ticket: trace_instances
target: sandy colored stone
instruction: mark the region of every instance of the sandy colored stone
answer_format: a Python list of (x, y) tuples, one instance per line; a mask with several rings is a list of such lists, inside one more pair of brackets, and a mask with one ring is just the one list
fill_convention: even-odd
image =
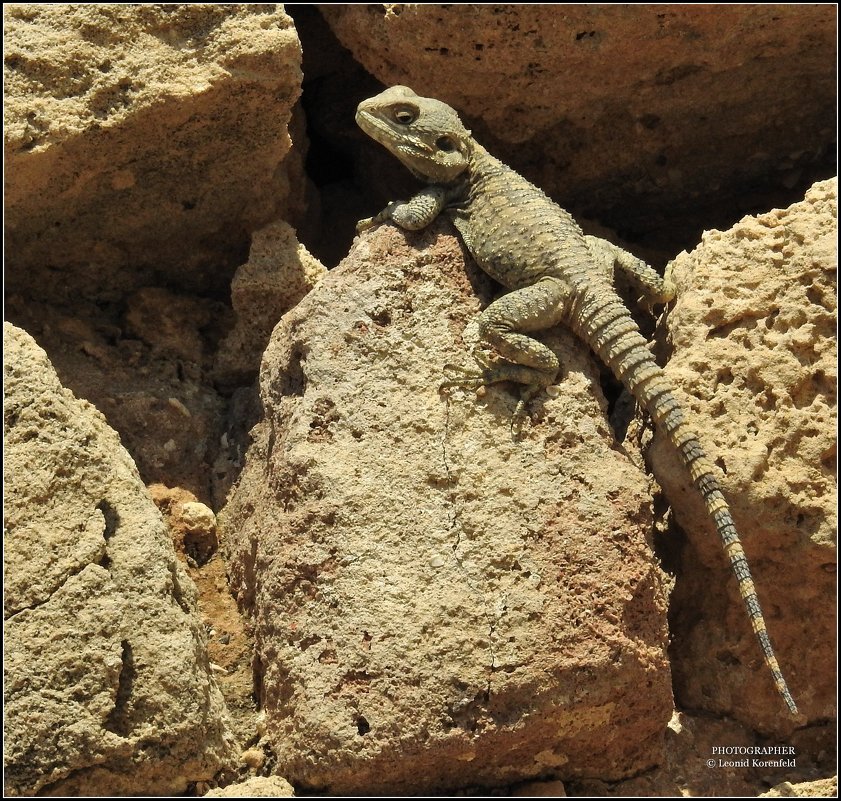
[(294, 788), (284, 779), (276, 776), (264, 777), (253, 777), (247, 780), (209, 791), (202, 797), (231, 797), (238, 798), (261, 797), (294, 797)]
[[(673, 264), (679, 297), (667, 320), (672, 354), (667, 370), (712, 461), (722, 469), (721, 479), (750, 561), (772, 640), (799, 709), (811, 721), (834, 718), (836, 693), (835, 552), (837, 516), (836, 461), (836, 315), (837, 181), (818, 182), (801, 202), (754, 217), (746, 217), (726, 232), (708, 231), (692, 254), (681, 253)], [(651, 455), (655, 473), (672, 504), (677, 521), (689, 539), (680, 557), (679, 579), (673, 597), (673, 656), (678, 704), (733, 716), (765, 731), (788, 733), (795, 723), (785, 713), (761, 658), (728, 567), (701, 504), (667, 443), (658, 437)]]
[(224, 703), (209, 670), (202, 627), (195, 610), (195, 588), (178, 563), (161, 518), (143, 486), (133, 462), (99, 411), (62, 387), (45, 354), (24, 331), (4, 325), (5, 376), (4, 683), (6, 793), (30, 795), (167, 795), (185, 792), (192, 781), (211, 780), (221, 769), (235, 764), (237, 749), (229, 730)]
[(138, 340), (149, 346), (152, 359), (168, 359), (202, 364), (205, 343), (200, 331), (210, 324), (215, 310), (213, 305), (204, 299), (177, 294), (160, 287), (145, 287), (127, 296), (125, 300), (126, 308), (122, 318), (124, 338)]
[(213, 473), (223, 431), (226, 400), (212, 381), (218, 344), (235, 323), (227, 301), (234, 268), (246, 258), (250, 233), (277, 215), (300, 216), (303, 195), (304, 119), (292, 111), (300, 92), (300, 46), (290, 18), (277, 6), (218, 5), (8, 4), (4, 8), (4, 78), (7, 318), (30, 333), (48, 353), (63, 384), (98, 407), (120, 434), (146, 482), (183, 487), (205, 503), (211, 502)]
[(300, 90), (300, 46), (291, 19), (276, 5), (6, 4), (4, 8), (4, 88), (6, 280), (16, 291), (36, 287), (39, 294), (58, 301), (79, 292), (102, 299), (117, 299), (130, 289), (151, 285), (222, 291), (246, 249), (248, 233), (289, 208), (292, 194), (302, 188), (301, 165), (286, 159), (292, 145), (287, 127)]
[(217, 551), (218, 545), (216, 516), (208, 506), (198, 501), (193, 494), (181, 488), (169, 488), (159, 484), (151, 484), (148, 489), (153, 501), (161, 512), (167, 524), (173, 544), (177, 552), (184, 554), (185, 560), (193, 566), (202, 566)]
[[(147, 489), (166, 522), (174, 547), (197, 591), (197, 606), (205, 629), (208, 655), (215, 680), (225, 700), (231, 728), (240, 744), (253, 741), (258, 731), (258, 722), (253, 696), (253, 679), (251, 665), (253, 643), (228, 587), (225, 564), (218, 549), (216, 517), (212, 510), (183, 488), (153, 484)], [(242, 760), (248, 768), (256, 770), (262, 766), (265, 756), (261, 750), (256, 748), (245, 752)], [(259, 764), (253, 759), (258, 755), (262, 755)]]
[(204, 503), (210, 503), (213, 465), (224, 429), (225, 402), (206, 377), (212, 366), (212, 350), (222, 321), (226, 320), (225, 307), (219, 302), (152, 287), (128, 295), (122, 304), (97, 304), (80, 297), (70, 306), (61, 308), (15, 294), (7, 297), (6, 310), (8, 319), (28, 331), (47, 352), (63, 385), (95, 405), (104, 414), (132, 456), (145, 483), (184, 487)]
[(767, 792), (760, 795), (760, 797), (804, 797), (808, 798), (823, 797), (838, 797), (838, 785), (837, 776), (831, 778), (797, 783), (784, 782), (776, 786)]
[(236, 318), (236, 325), (220, 345), (216, 360), (215, 373), (218, 380), (237, 385), (249, 383), (256, 377), (261, 357), (274, 327), (286, 311), (294, 306), (325, 274), (326, 268), (298, 242), (293, 228), (282, 220), (274, 222), (254, 233), (248, 261), (237, 269), (231, 284), (231, 298)]
[(466, 272), (462, 250), (444, 222), (414, 236), (387, 225), (357, 240), (348, 258), (281, 320), (272, 337), (260, 370), (265, 421), (255, 428), (244, 471), (220, 522), (233, 588), (252, 620), (257, 644), (255, 667), (268, 740), (277, 755), (277, 771), (300, 788), (337, 794), (362, 792), (411, 794), (475, 785), (499, 785), (548, 775), (629, 775), (657, 763), (663, 728), (672, 712), (662, 577), (646, 541), (651, 527), (650, 484), (628, 454), (617, 448), (606, 420), (595, 363), (572, 335), (561, 331), (546, 335), (569, 369), (560, 394), (533, 404), (534, 420), (517, 440), (509, 429), (517, 394), (499, 385), (480, 398), (459, 389), (448, 398), (437, 392), (446, 362), (470, 364), (461, 333), (495, 291), (474, 266)]
[(836, 9), (829, 5), (807, 5), (451, 4), (323, 4), (319, 9), (340, 41), (369, 72), (385, 85), (404, 84), (423, 95), (437, 97), (461, 111), (477, 139), (489, 150), (532, 180), (578, 216), (598, 219), (615, 229), (674, 242), (675, 253), (690, 234), (697, 235), (699, 214), (728, 221), (745, 208), (745, 189), (784, 192), (832, 174), (835, 149), (835, 114)]

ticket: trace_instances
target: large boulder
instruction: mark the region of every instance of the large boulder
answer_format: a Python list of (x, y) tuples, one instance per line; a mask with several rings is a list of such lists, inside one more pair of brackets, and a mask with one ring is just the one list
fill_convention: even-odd
[(291, 19), (276, 5), (144, 4), (7, 4), (4, 8), (4, 107), (6, 286), (58, 302), (83, 294), (105, 302), (119, 299), (130, 290), (149, 285), (223, 291), (255, 228), (298, 205), (303, 186), (301, 154), (290, 160), (290, 119), (301, 90), (300, 45)]
[(419, 793), (478, 784), (495, 785), (541, 776), (631, 775), (656, 764), (673, 704), (667, 660), (664, 580), (647, 542), (652, 526), (650, 485), (631, 449), (616, 449), (594, 361), (572, 334), (561, 330), (546, 336), (568, 367), (561, 395), (534, 403), (534, 419), (517, 437), (510, 428), (517, 397), (508, 386), (493, 387), (478, 401), (472, 392), (438, 393), (445, 362), (472, 363), (461, 341), (463, 330), (495, 292), (487, 278), (470, 266), (446, 222), (414, 236), (387, 225), (358, 239), (348, 258), (283, 319), (274, 332), (261, 367), (261, 395), (266, 418), (257, 426), (238, 487), (220, 518), (234, 590), (254, 625), (256, 672), (267, 737), (278, 757), (278, 772), (297, 786), (334, 793)]
[(5, 487), (4, 566), (4, 749), (6, 793), (18, 795), (171, 795), (185, 792), (191, 783), (211, 780), (221, 769), (232, 766), (238, 753), (229, 729), (225, 707), (209, 668), (201, 620), (197, 616), (195, 589), (176, 558), (168, 532), (119, 438), (96, 409), (61, 386), (46, 356), (26, 333), (5, 323), (4, 483)]

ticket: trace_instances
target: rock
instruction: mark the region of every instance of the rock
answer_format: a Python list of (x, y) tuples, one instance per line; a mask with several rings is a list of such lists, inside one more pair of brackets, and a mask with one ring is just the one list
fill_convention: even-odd
[(253, 237), (248, 261), (237, 269), (231, 285), (231, 298), (237, 320), (234, 328), (220, 345), (216, 361), (215, 377), (224, 384), (243, 385), (252, 382), (256, 377), (262, 355), (274, 327), (286, 311), (296, 305), (300, 300), (326, 273), (325, 267), (298, 242), (293, 228), (283, 221), (277, 221), (256, 232)]
[(578, 217), (597, 219), (615, 230), (656, 239), (663, 251), (673, 253), (698, 231), (698, 218), (731, 220), (745, 213), (745, 188), (791, 196), (792, 187), (801, 192), (815, 179), (834, 174), (836, 83), (832, 66), (836, 45), (836, 11), (830, 6), (713, 6), (551, 5), (325, 4), (319, 7), (339, 40), (367, 70), (385, 85), (406, 84), (418, 93), (446, 101), (465, 115), (467, 126), (489, 151), (528, 177)]
[(838, 797), (838, 785), (837, 776), (829, 779), (822, 779), (795, 783), (783, 782), (765, 793), (761, 793), (759, 797), (804, 797), (808, 798), (825, 797)]
[[(218, 548), (216, 517), (209, 507), (197, 501), (194, 495), (182, 488), (154, 484), (149, 487), (150, 495), (163, 516), (177, 554), (184, 564), (188, 575), (196, 585), (198, 608), (206, 635), (207, 653), (215, 680), (225, 700), (230, 727), (239, 743), (252, 741), (257, 733), (257, 721), (254, 708), (251, 657), (253, 646), (244, 621), (229, 590), (225, 572), (226, 568)], [(247, 750), (249, 757), (244, 763), (251, 769), (263, 766), (253, 764), (253, 753)]]
[(358, 240), (348, 258), (282, 319), (264, 355), (260, 380), (265, 419), (256, 427), (241, 478), (219, 520), (233, 588), (254, 626), (256, 644), (255, 667), (267, 739), (277, 755), (277, 771), (300, 788), (329, 793), (422, 793), (476, 785), (506, 784), (542, 776), (631, 775), (659, 761), (662, 731), (672, 712), (662, 577), (646, 541), (651, 529), (651, 490), (630, 449), (618, 449), (606, 420), (595, 362), (571, 334), (560, 330), (545, 336), (568, 368), (561, 395), (533, 402), (534, 421), (516, 438), (509, 427), (517, 397), (507, 385), (490, 388), (481, 399), (458, 389), (445, 398), (437, 390), (445, 362), (472, 363), (460, 341), (464, 327), (492, 297), (491, 282), (465, 261), (451, 228), (442, 222), (415, 236), (386, 225)]
[(130, 294), (126, 299), (126, 310), (122, 318), (124, 338), (141, 341), (149, 347), (151, 359), (179, 360), (200, 365), (204, 357), (205, 342), (200, 332), (211, 323), (215, 309), (207, 300), (176, 294), (160, 287), (147, 287)]
[(153, 484), (148, 489), (154, 502), (164, 517), (175, 549), (196, 566), (204, 565), (217, 550), (218, 546), (216, 516), (210, 508), (197, 500), (193, 494), (180, 488), (169, 488), (159, 484)]
[[(212, 500), (212, 473), (225, 423), (225, 400), (214, 385), (212, 371), (219, 344), (235, 322), (226, 301), (234, 268), (244, 260), (251, 232), (279, 214), (298, 218), (304, 194), (303, 159), (306, 150), (302, 114), (292, 119), (301, 84), (300, 47), (291, 19), (276, 6), (162, 6), (17, 4), (4, 6), (7, 279), (8, 319), (29, 332), (47, 352), (63, 384), (98, 407), (121, 436), (146, 482), (186, 488), (204, 503)], [(298, 139), (291, 150), (290, 129)]]
[[(750, 561), (772, 641), (799, 708), (812, 722), (834, 718), (836, 690), (835, 551), (836, 527), (836, 253), (837, 239), (836, 180), (816, 184), (801, 203), (742, 220), (727, 232), (709, 231), (692, 254), (683, 253), (673, 262), (679, 297), (667, 321), (672, 354), (667, 368), (710, 459), (721, 467), (723, 487)], [(689, 541), (680, 557), (679, 578), (672, 598), (673, 650), (677, 704), (735, 717), (765, 732), (788, 733), (796, 722), (786, 713), (763, 662), (720, 545), (700, 501), (667, 441), (657, 436), (651, 454), (654, 470)]]
[(15, 294), (7, 299), (6, 310), (10, 320), (28, 332), (46, 350), (62, 384), (95, 405), (119, 433), (146, 484), (159, 483), (186, 488), (204, 502), (211, 500), (211, 472), (225, 424), (225, 401), (208, 380), (219, 321), (226, 319), (225, 308), (221, 303), (152, 287), (130, 294), (120, 306), (125, 308), (120, 315), (110, 303), (102, 307), (80, 298), (68, 311)]
[(15, 291), (37, 286), (40, 299), (60, 302), (80, 294), (103, 300), (117, 300), (133, 289), (159, 284), (182, 290), (225, 291), (232, 270), (247, 249), (248, 233), (295, 206), (303, 187), (302, 166), (287, 158), (292, 143), (287, 129), (301, 87), (300, 45), (290, 18), (279, 7), (234, 5), (16, 4), (4, 6), (4, 95), (6, 171), (6, 280)]
[(221, 788), (208, 791), (203, 797), (231, 797), (238, 798), (261, 797), (294, 797), (294, 791), (292, 787), (285, 779), (274, 776), (266, 777), (258, 776)]
[(5, 792), (20, 795), (171, 795), (185, 792), (192, 782), (211, 780), (221, 769), (235, 765), (237, 750), (229, 731), (224, 703), (209, 670), (202, 627), (195, 610), (195, 588), (179, 566), (161, 518), (143, 486), (133, 462), (99, 412), (62, 387), (45, 354), (26, 333), (6, 323), (4, 333), (6, 402), (4, 406), (6, 518), (4, 533), (5, 577)]

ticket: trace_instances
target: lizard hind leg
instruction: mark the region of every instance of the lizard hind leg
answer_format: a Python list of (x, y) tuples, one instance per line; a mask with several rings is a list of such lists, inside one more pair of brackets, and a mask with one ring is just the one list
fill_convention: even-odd
[(561, 367), (555, 353), (542, 343), (522, 332), (540, 330), (554, 326), (560, 319), (563, 312), (558, 283), (550, 280), (537, 283), (510, 293), (493, 302), (481, 315), (478, 321), (479, 342), (490, 345), (499, 358), (489, 359), (481, 350), (473, 352), (480, 369), (468, 370), (449, 364), (444, 368), (457, 376), (442, 382), (441, 389), (456, 386), (475, 388), (498, 382), (509, 381), (522, 385), (521, 395), (513, 416), (514, 420), (521, 416), (526, 403), (555, 382)]
[(628, 252), (606, 240), (589, 235), (584, 237), (593, 258), (608, 279), (612, 281), (614, 271), (617, 267), (641, 295), (649, 306), (668, 303), (675, 298), (675, 286), (672, 277), (672, 262), (668, 265), (663, 278), (650, 265)]

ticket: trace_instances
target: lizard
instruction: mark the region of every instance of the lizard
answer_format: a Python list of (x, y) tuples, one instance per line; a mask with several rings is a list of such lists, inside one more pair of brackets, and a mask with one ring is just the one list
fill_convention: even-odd
[(357, 223), (359, 233), (387, 220), (409, 231), (424, 229), (442, 213), (448, 216), (479, 267), (510, 291), (488, 305), (478, 318), (479, 341), (495, 350), (494, 359), (475, 352), (478, 370), (461, 370), (461, 376), (440, 385), (476, 388), (506, 380), (522, 385), (517, 410), (556, 381), (561, 366), (554, 352), (529, 334), (564, 323), (601, 358), (666, 435), (679, 454), (705, 504), (730, 563), (753, 630), (775, 686), (793, 716), (798, 709), (775, 656), (743, 546), (714, 469), (695, 433), (689, 427), (670, 380), (654, 359), (640, 330), (612, 285), (615, 269), (619, 268), (650, 304), (668, 303), (676, 292), (668, 269), (664, 278), (641, 259), (603, 239), (584, 235), (576, 220), (542, 191), (485, 150), (462, 123), (456, 111), (440, 100), (419, 96), (406, 86), (393, 86), (357, 105), (356, 121), (363, 131), (397, 157), (425, 186), (409, 200), (390, 202), (380, 213)]

